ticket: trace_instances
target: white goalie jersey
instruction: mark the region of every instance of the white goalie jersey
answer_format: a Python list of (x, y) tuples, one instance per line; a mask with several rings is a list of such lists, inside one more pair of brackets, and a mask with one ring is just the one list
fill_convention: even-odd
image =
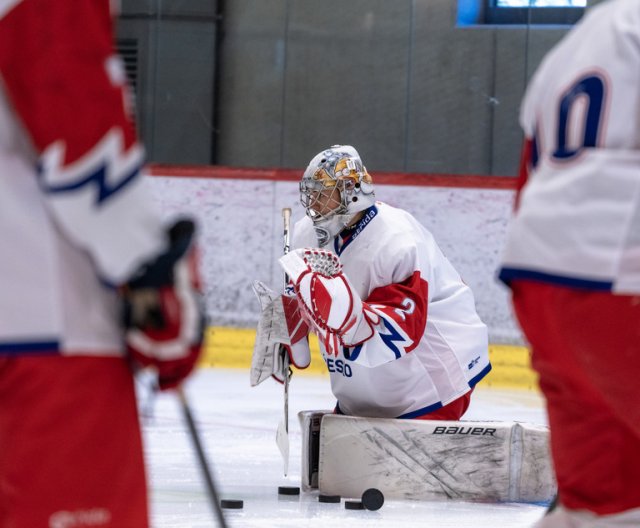
[[(327, 248), (340, 258), (342, 281), (336, 284), (321, 278), (309, 287), (315, 290), (316, 299), (312, 304), (318, 320), (326, 318), (329, 325), (336, 324), (323, 301), (323, 289), (353, 291), (347, 310), (363, 314), (356, 324), (347, 314), (338, 339), (335, 334), (318, 331), (322, 355), (329, 370), (332, 390), (338, 401), (337, 410), (348, 415), (394, 418), (413, 418), (433, 412), (465, 394), (489, 372), (487, 328), (477, 315), (472, 292), (440, 250), (430, 232), (405, 211), (378, 202), (367, 210), (357, 224), (342, 231)], [(293, 248), (318, 247), (312, 221), (306, 216), (294, 226)]]
[(519, 205), (509, 227), (500, 276), (507, 283), (515, 279), (538, 280), (563, 286), (631, 294), (640, 292), (640, 126), (637, 117), (640, 113), (640, 2), (636, 0), (617, 0), (609, 4), (594, 7), (565, 39), (548, 54), (534, 75), (523, 100), (520, 117), (526, 140), (521, 169)]

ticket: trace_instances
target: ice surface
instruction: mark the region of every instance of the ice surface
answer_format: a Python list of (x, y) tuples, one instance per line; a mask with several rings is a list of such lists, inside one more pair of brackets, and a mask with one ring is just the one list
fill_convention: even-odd
[[(339, 504), (318, 503), (317, 493), (303, 493), (298, 497), (278, 497), (277, 486), (300, 486), (300, 467), (301, 437), (297, 416), (299, 410), (331, 409), (334, 404), (327, 377), (294, 375), (290, 387), (290, 434), (291, 454), (288, 477), (283, 477), (283, 462), (275, 441), (276, 428), (283, 415), (283, 388), (271, 379), (252, 389), (249, 385), (249, 372), (238, 370), (205, 369), (195, 374), (186, 386), (186, 393), (204, 444), (220, 498), (245, 500), (243, 510), (224, 510), (228, 526), (236, 528), (316, 528), (420, 527), (439, 528), (521, 528), (530, 527), (545, 511), (545, 506), (513, 503), (495, 504), (463, 502), (387, 501), (379, 511), (345, 510), (343, 501)], [(152, 528), (217, 527), (187, 429), (183, 421), (178, 399), (169, 393), (150, 398), (142, 381), (138, 384), (141, 407), (145, 416), (143, 426), (151, 491)], [(547, 418), (539, 394), (527, 391), (477, 388), (465, 420), (511, 420), (544, 424)]]

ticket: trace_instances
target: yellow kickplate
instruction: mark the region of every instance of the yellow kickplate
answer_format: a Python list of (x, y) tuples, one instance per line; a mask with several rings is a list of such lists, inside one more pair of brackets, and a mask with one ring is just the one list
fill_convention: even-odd
[[(249, 370), (255, 337), (255, 330), (243, 328), (223, 327), (209, 327), (206, 334), (204, 354), (200, 362), (200, 367), (233, 368)], [(480, 387), (518, 388), (533, 390), (537, 390), (537, 377), (531, 368), (528, 348), (522, 346), (504, 345), (490, 345), (489, 352), (493, 370), (479, 383)], [(327, 370), (319, 352), (317, 339), (312, 335), (310, 341), (312, 356), (311, 364), (307, 369), (296, 371), (296, 375), (303, 374), (328, 376)]]

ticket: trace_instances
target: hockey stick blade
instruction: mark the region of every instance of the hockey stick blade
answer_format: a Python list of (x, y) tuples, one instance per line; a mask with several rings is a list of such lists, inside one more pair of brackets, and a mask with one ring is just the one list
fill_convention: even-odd
[(283, 419), (279, 424), (276, 433), (276, 442), (279, 449), (283, 458), (284, 468), (284, 476), (287, 476), (288, 472), (289, 452), (289, 442), (288, 433)]

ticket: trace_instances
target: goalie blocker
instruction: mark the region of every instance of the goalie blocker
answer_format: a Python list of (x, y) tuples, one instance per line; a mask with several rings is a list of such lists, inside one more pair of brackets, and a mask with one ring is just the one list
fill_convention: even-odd
[(509, 422), (436, 421), (352, 417), (332, 414), (328, 411), (302, 411), (299, 417), (303, 437), (301, 476), (303, 490), (308, 491), (318, 488), (321, 494), (359, 497), (367, 488), (378, 488), (386, 498), (436, 500), (511, 501), (536, 503), (552, 501), (557, 489), (550, 458), (548, 427), (539, 425)]
[(309, 329), (306, 323), (302, 318), (295, 298), (284, 295), (277, 294), (262, 282), (256, 280), (252, 286), (261, 304), (261, 314), (257, 329), (251, 366), (250, 379), (251, 386), (255, 386), (271, 376), (282, 384), (287, 374), (283, 355), (287, 352), (291, 364), (300, 370), (309, 367), (311, 359), (308, 337)]

